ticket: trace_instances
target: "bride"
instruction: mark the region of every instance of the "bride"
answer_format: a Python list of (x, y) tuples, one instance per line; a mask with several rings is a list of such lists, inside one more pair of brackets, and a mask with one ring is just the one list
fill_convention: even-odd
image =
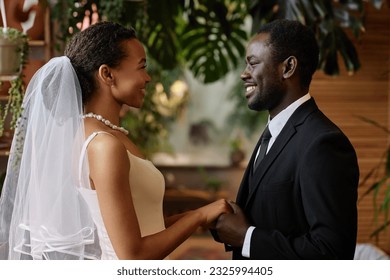
[(145, 86), (151, 80), (146, 71), (146, 57), (144, 48), (137, 38), (133, 29), (109, 22), (102, 22), (93, 25), (73, 37), (65, 51), (65, 56), (53, 58), (35, 74), (27, 89), (24, 101), (24, 110), (16, 130), (7, 169), (7, 175), (0, 203), (0, 259), (164, 259), (200, 226), (210, 227), (217, 216), (232, 210), (226, 200), (220, 200), (195, 210), (164, 219), (162, 208), (164, 189), (164, 178), (150, 161), (145, 160), (135, 144), (127, 137), (128, 131), (119, 125), (120, 108), (125, 104), (137, 108), (142, 106), (145, 94)]

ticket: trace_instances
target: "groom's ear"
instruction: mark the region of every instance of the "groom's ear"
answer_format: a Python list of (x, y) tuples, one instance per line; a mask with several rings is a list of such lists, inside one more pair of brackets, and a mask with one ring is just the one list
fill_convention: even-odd
[(289, 57), (283, 61), (282, 65), (283, 67), (283, 78), (286, 79), (287, 79), (293, 76), (296, 71), (298, 63), (297, 59), (295, 56), (291, 56)]
[(104, 64), (103, 64), (98, 68), (97, 78), (101, 83), (105, 84), (110, 87), (114, 85), (115, 82), (114, 79), (111, 69), (108, 65)]

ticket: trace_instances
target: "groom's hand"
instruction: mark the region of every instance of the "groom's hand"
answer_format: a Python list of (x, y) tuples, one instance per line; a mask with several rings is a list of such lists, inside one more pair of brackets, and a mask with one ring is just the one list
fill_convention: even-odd
[(243, 212), (239, 206), (233, 202), (229, 201), (230, 206), (232, 207), (233, 211), (232, 213), (223, 214), (218, 218), (215, 229), (217, 232), (219, 239), (224, 243), (230, 245), (234, 247), (242, 247), (245, 237), (246, 232), (250, 225), (245, 216)]

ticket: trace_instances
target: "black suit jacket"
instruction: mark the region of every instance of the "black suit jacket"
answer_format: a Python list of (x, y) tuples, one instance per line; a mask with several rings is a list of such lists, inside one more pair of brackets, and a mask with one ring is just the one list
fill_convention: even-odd
[[(256, 227), (252, 235), (250, 250), (251, 259), (352, 259), (354, 255), (357, 230), (357, 189), (359, 177), (359, 172), (356, 154), (350, 142), (340, 129), (327, 118), (318, 108), (313, 97), (297, 109), (289, 119), (259, 167), (251, 175), (254, 158), (253, 154), (246, 170), (239, 189), (236, 202), (244, 211), (251, 224)], [(243, 259), (241, 252), (242, 248), (233, 248), (233, 259)], [(254, 153), (258, 150), (256, 146)]]

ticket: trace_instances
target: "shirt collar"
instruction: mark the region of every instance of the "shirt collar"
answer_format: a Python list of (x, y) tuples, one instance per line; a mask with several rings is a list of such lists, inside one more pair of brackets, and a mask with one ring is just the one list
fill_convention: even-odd
[(271, 121), (269, 116), (269, 119), (268, 126), (273, 139), (275, 139), (279, 134), (291, 116), (298, 107), (311, 98), (310, 93), (307, 93), (307, 94), (298, 99), (292, 103), (278, 114), (277, 114)]

